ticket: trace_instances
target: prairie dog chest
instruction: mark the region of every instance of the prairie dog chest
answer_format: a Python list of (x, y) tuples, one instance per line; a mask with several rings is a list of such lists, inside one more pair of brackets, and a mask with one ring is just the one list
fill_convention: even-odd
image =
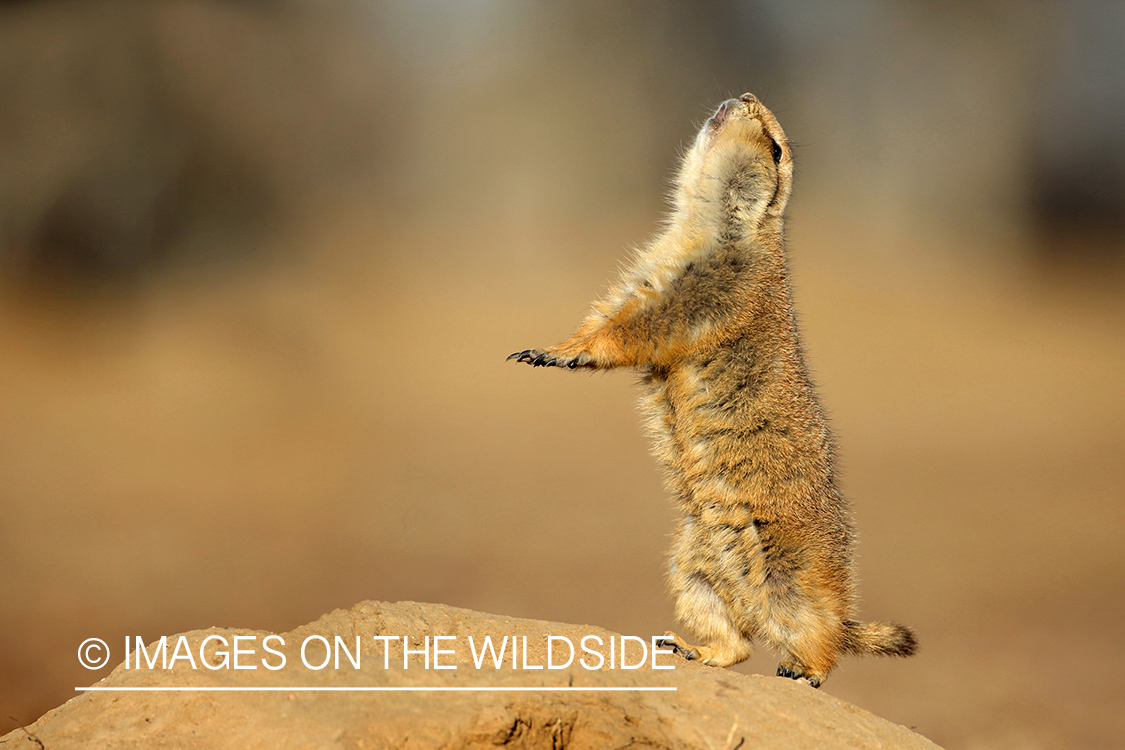
[(644, 379), (645, 392), (642, 400), (655, 455), (668, 468), (668, 483), (690, 514), (710, 506), (770, 505), (780, 502), (806, 467), (801, 457), (818, 446), (800, 445), (813, 435), (800, 428), (782, 406), (793, 400), (779, 393), (779, 384), (786, 381), (776, 363), (755, 355), (754, 342), (744, 337), (675, 367), (663, 369), (653, 368)]
[(728, 433), (735, 427), (734, 421), (739, 410), (724, 386), (724, 374), (718, 370), (714, 361), (685, 362), (671, 368), (652, 368), (643, 379), (642, 405), (646, 414), (649, 432), (657, 442), (656, 451), (659, 458), (681, 470), (686, 468), (685, 464), (707, 460), (712, 451), (714, 439)]

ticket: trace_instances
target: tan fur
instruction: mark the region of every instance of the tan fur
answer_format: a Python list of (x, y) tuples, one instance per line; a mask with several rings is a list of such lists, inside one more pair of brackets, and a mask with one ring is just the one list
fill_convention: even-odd
[(833, 446), (804, 363), (793, 310), (783, 235), (783, 214), (791, 188), (793, 165), (788, 141), (773, 115), (751, 94), (724, 102), (699, 132), (680, 169), (672, 212), (665, 232), (640, 253), (603, 301), (598, 302), (574, 335), (553, 348), (520, 352), (509, 357), (535, 365), (589, 369), (638, 368), (644, 375), (643, 404), (655, 456), (667, 467), (668, 482), (683, 512), (672, 550), (668, 580), (679, 619), (703, 641), (696, 647), (669, 633), (670, 642), (689, 658), (727, 667), (750, 657), (752, 639), (760, 639), (788, 656), (777, 673), (820, 685), (843, 653), (913, 654), (915, 636), (902, 625), (854, 622), (855, 589), (849, 509), (835, 485)]

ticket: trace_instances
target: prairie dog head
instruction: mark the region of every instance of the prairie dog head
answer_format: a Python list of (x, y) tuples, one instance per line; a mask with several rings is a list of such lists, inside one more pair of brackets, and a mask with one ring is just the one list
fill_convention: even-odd
[(690, 210), (695, 201), (725, 203), (745, 220), (756, 224), (766, 217), (780, 217), (784, 210), (791, 190), (793, 165), (789, 142), (773, 114), (752, 94), (747, 93), (738, 98), (724, 101), (701, 128), (681, 167), (676, 201), (679, 211)]

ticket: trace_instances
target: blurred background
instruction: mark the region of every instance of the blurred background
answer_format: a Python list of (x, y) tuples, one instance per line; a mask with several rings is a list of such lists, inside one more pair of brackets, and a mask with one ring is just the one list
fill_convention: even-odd
[[(632, 248), (656, 233), (677, 155), (718, 102), (750, 90), (775, 111), (795, 146), (798, 169), (788, 228), (793, 274), (809, 359), (841, 445), (844, 485), (858, 519), (864, 619), (893, 619), (915, 626), (924, 647), (911, 661), (847, 660), (824, 689), (953, 748), (1125, 747), (1119, 676), (1125, 657), (1125, 143), (1125, 5), (1117, 2), (671, 2), (452, 0), (104, 0), (4, 0), (0, 10), (0, 732), (32, 721), (110, 671), (86, 672), (74, 656), (83, 638), (151, 637), (218, 625), (284, 631), (365, 599), (426, 601), (649, 635), (673, 626), (662, 563), (676, 515), (639, 427), (633, 377), (534, 370), (503, 361), (508, 353), (566, 338)], [(772, 674), (777, 659), (764, 651), (739, 670)]]

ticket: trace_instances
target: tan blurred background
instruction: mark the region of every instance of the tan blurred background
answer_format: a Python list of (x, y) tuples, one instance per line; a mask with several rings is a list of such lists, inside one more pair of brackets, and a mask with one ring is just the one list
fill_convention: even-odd
[[(411, 599), (654, 635), (673, 625), (661, 574), (674, 514), (634, 412), (633, 377), (537, 371), (503, 362), (509, 352), (562, 340), (616, 271), (628, 249), (655, 233), (677, 152), (719, 100), (752, 90), (776, 112), (797, 148), (798, 172), (789, 225), (796, 293), (811, 365), (836, 429), (859, 528), (864, 617), (912, 624), (924, 647), (912, 661), (847, 660), (824, 689), (953, 748), (1125, 747), (1120, 676), (1125, 661), (1125, 67), (1125, 6), (1115, 2), (915, 2), (517, 3), (504, 0), (286, 1), (0, 1), (0, 732), (31, 721), (103, 675), (77, 665), (79, 641), (167, 634), (216, 625), (285, 630), (365, 599)], [(741, 669), (772, 674), (776, 659), (762, 652)]]

